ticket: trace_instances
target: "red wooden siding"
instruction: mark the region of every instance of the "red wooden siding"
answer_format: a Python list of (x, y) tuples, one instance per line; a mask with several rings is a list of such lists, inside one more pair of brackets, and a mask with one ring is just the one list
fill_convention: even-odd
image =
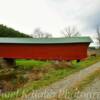
[(0, 57), (7, 58), (29, 58), (33, 59), (48, 60), (67, 60), (82, 59), (87, 57), (87, 50), (89, 43), (75, 43), (77, 44), (73, 43), (75, 44), (0, 44)]

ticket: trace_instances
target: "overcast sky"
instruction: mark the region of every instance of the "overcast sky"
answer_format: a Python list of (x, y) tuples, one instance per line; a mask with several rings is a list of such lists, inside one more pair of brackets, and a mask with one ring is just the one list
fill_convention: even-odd
[(97, 25), (100, 25), (100, 0), (0, 0), (0, 23), (8, 26), (20, 31), (28, 34), (32, 34), (35, 28), (40, 27), (41, 29), (41, 30), (52, 33), (55, 36), (60, 36), (60, 32), (64, 29), (64, 27), (71, 25), (69, 26), (76, 26), (80, 32), (81, 34), (86, 35), (94, 36), (96, 33), (95, 34), (95, 29)]

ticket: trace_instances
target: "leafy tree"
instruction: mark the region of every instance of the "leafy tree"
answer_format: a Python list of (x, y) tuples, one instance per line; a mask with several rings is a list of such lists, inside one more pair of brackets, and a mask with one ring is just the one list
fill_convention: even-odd
[(0, 37), (32, 37), (30, 36), (15, 30), (12, 28), (8, 28), (10, 27), (5, 26), (2, 24), (0, 24)]

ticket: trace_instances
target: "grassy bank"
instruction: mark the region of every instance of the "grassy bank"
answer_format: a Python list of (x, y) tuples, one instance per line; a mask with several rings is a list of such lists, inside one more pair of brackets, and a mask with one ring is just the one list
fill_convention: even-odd
[(39, 68), (37, 69), (45, 68), (47, 68), (45, 67), (50, 68), (48, 72), (48, 73), (45, 74), (43, 78), (37, 81), (33, 81), (29, 82), (25, 86), (21, 88), (16, 91), (12, 92), (10, 92), (3, 94), (0, 96), (0, 100), (15, 100), (15, 98), (16, 98), (31, 92), (32, 90), (41, 88), (41, 87), (49, 85), (54, 82), (59, 80), (69, 75), (74, 73), (75, 72), (85, 68), (99, 61), (100, 61), (100, 57), (91, 57), (78, 63), (75, 61), (72, 62), (72, 66), (71, 67), (67, 67), (63, 69), (54, 69), (47, 66), (50, 66), (48, 65), (52, 63), (48, 61), (47, 62), (41, 61), (25, 60), (18, 60), (16, 61), (18, 68), (16, 70), (18, 69), (23, 70), (29, 70), (33, 68)]

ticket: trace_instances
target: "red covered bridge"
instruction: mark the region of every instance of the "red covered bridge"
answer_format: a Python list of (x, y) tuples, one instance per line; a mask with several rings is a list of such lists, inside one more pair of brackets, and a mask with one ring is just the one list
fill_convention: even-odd
[(76, 60), (74, 59), (79, 60), (87, 57), (87, 50), (89, 45), (92, 40), (88, 37), (69, 37), (65, 38), (0, 38), (0, 57), (3, 58), (22, 58), (29, 59), (46, 60)]

